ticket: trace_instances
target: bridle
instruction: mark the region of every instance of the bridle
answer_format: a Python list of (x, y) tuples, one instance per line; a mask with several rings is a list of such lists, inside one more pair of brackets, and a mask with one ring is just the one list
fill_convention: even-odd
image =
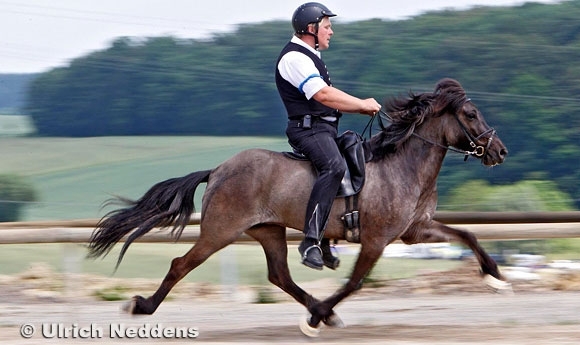
[[(496, 130), (492, 127), (475, 137), (468, 131), (464, 124), (460, 120), (456, 113), (454, 116), (455, 117), (463, 132), (470, 141), (470, 145), (473, 149), (473, 151), (464, 151), (449, 147), (455, 152), (459, 152), (465, 154), (464, 162), (471, 155), (480, 158), (484, 156), (487, 152), (492, 143), (494, 135), (496, 134)], [(489, 134), (485, 147), (475, 143), (480, 139)]]
[[(461, 150), (451, 146), (446, 146), (423, 137), (413, 132), (412, 135), (430, 144), (455, 153), (461, 154), (465, 156), (464, 161), (466, 161), (470, 155), (479, 158), (481, 158), (486, 155), (491, 145), (496, 132), (496, 130), (492, 127), (475, 137), (468, 131), (464, 124), (460, 121), (458, 116), (455, 113), (454, 116), (458, 123), (464, 134), (470, 140), (470, 146), (474, 149), (471, 151)], [(373, 123), (376, 117), (381, 130), (384, 130), (386, 127), (383, 122), (383, 116), (389, 121), (392, 119), (389, 114), (382, 109), (377, 113), (374, 114), (369, 122), (365, 127), (363, 131), (363, 137), (368, 128), (370, 137), (372, 128)], [(478, 143), (476, 142), (487, 135), (489, 135), (485, 146), (476, 144)], [(468, 98), (466, 102), (471, 101)]]

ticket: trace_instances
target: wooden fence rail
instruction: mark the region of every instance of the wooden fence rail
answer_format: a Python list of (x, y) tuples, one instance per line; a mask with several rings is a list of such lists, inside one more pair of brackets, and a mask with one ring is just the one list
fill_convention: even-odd
[[(458, 225), (462, 228), (471, 231), (481, 240), (512, 240), (558, 238), (580, 238), (580, 212), (437, 212), (435, 219), (451, 225)], [(85, 220), (57, 221), (21, 222), (0, 223), (0, 244), (53, 243), (87, 243), (98, 220), (92, 219)], [(189, 225), (183, 233), (180, 242), (194, 242), (198, 239), (200, 215), (194, 214)], [(142, 242), (172, 242), (176, 240), (170, 236), (168, 230), (154, 230), (138, 240)], [(303, 235), (299, 231), (288, 229), (287, 234), (288, 241), (296, 241), (301, 240)], [(253, 241), (249, 236), (242, 235), (237, 242), (244, 242)]]

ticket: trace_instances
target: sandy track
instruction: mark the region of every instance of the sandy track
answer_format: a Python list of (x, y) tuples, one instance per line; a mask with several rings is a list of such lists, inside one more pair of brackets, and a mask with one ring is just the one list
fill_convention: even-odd
[[(324, 329), (315, 343), (323, 344), (346, 343), (437, 344), (580, 344), (580, 292), (551, 292), (547, 293), (527, 293), (508, 296), (493, 294), (479, 294), (455, 296), (357, 296), (339, 305), (335, 310), (347, 325), (344, 329)], [(93, 342), (118, 343), (136, 342), (175, 343), (180, 339), (146, 339), (110, 338), (108, 332), (110, 325), (122, 324), (128, 327), (155, 326), (159, 324), (166, 328), (195, 328), (199, 335), (194, 342), (229, 343), (309, 343), (314, 342), (302, 336), (298, 328), (298, 319), (305, 314), (305, 310), (295, 303), (259, 304), (219, 301), (172, 301), (164, 303), (154, 316), (134, 317), (119, 313), (120, 302), (99, 302), (91, 301), (64, 303), (34, 303), (26, 305), (4, 301), (0, 305), (0, 344), (88, 343), (86, 339), (45, 339), (40, 332), (43, 323), (60, 323), (69, 327), (76, 323), (80, 327), (92, 324), (105, 330), (103, 338), (89, 340)], [(18, 332), (22, 324), (32, 324), (38, 332), (30, 339), (23, 339)]]
[[(181, 284), (160, 307), (154, 315), (134, 317), (118, 311), (123, 302), (96, 301), (91, 291), (99, 286), (117, 285), (117, 279), (109, 282), (91, 277), (72, 277), (74, 284), (64, 281), (50, 271), (31, 272), (15, 277), (4, 277), (0, 284), (0, 344), (12, 344), (141, 343), (240, 343), (272, 343), (293, 344), (297, 343), (340, 344), (346, 343), (423, 345), (432, 344), (548, 344), (552, 345), (580, 344), (580, 275), (575, 273), (557, 274), (545, 274), (541, 280), (513, 281), (515, 295), (502, 295), (494, 293), (484, 286), (472, 262), (451, 271), (425, 274), (411, 279), (382, 282), (379, 286), (364, 288), (334, 309), (347, 325), (344, 329), (323, 329), (319, 338), (313, 340), (303, 337), (298, 327), (299, 318), (306, 316), (306, 310), (273, 287), (278, 304), (257, 304), (248, 302), (251, 298), (228, 300), (229, 296), (218, 288), (195, 284)], [(195, 339), (180, 339), (176, 336), (143, 338), (111, 337), (111, 327), (137, 330), (144, 328), (194, 330)], [(42, 333), (43, 325), (60, 325), (70, 328), (92, 327), (103, 331), (98, 337), (91, 339), (44, 337)], [(317, 281), (302, 286), (319, 298), (331, 294), (337, 287), (337, 282)], [(136, 280), (122, 284), (148, 293), (153, 292), (159, 282)], [(30, 325), (37, 331), (29, 340), (19, 335), (22, 325)], [(69, 297), (65, 298), (53, 291), (64, 284)], [(247, 289), (239, 286), (238, 295)]]

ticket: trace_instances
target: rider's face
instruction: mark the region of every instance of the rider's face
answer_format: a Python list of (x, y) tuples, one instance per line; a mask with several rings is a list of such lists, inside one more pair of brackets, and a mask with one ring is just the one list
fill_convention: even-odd
[(319, 24), (318, 33), (319, 50), (324, 50), (329, 48), (331, 36), (333, 35), (332, 25), (329, 17), (324, 17)]

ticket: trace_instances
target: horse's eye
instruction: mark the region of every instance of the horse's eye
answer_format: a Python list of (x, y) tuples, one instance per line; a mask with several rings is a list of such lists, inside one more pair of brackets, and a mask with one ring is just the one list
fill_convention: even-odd
[(464, 115), (466, 115), (467, 119), (472, 120), (476, 119), (477, 117), (477, 113), (475, 112), (468, 112)]

